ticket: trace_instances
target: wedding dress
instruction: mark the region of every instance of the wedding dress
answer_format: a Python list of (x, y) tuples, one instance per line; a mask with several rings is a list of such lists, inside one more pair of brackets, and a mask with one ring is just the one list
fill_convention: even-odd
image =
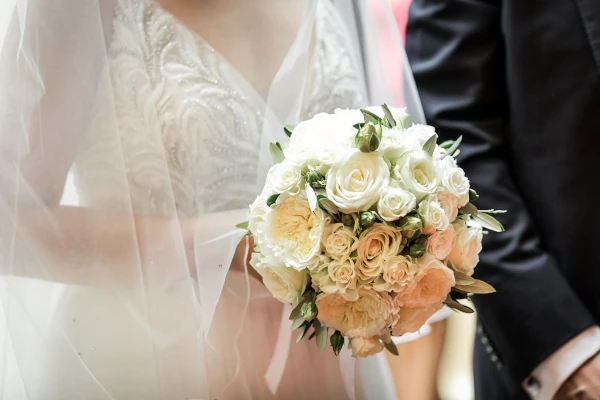
[[(88, 100), (82, 119), (75, 144), (64, 141), (58, 151), (73, 154), (66, 188), (59, 206), (128, 216), (129, 233), (115, 251), (124, 265), (108, 269), (101, 240), (113, 234), (111, 228), (90, 226), (95, 232), (84, 256), (70, 254), (69, 242), (59, 249), (64, 265), (56, 262), (19, 221), (25, 218), (20, 204), (36, 204), (56, 236), (62, 238), (58, 217), (51, 217), (39, 189), (30, 189), (25, 168), (4, 157), (3, 181), (16, 201), (3, 200), (3, 217), (14, 222), (14, 231), (2, 231), (3, 278), (1, 288), (3, 327), (0, 323), (2, 357), (0, 391), (3, 399), (242, 399), (246, 398), (317, 399), (391, 399), (396, 395), (383, 353), (357, 363), (355, 373), (346, 351), (337, 359), (329, 349), (320, 354), (313, 341), (291, 342), (286, 311), (254, 277), (229, 264), (240, 236), (233, 227), (244, 220), (247, 207), (254, 200), (269, 165), (264, 153), (269, 141), (285, 141), (282, 123), (293, 123), (336, 108), (356, 108), (368, 105), (376, 85), (366, 86), (369, 73), (359, 61), (355, 46), (357, 32), (350, 31), (341, 9), (328, 0), (309, 1), (298, 36), (265, 99), (231, 63), (198, 34), (152, 0), (117, 0), (110, 10), (109, 26), (97, 43), (106, 43), (106, 61), (95, 70), (98, 82), (80, 98)], [(194, 241), (195, 275), (188, 272), (181, 221), (196, 219)], [(31, 134), (31, 125), (6, 112), (5, 125)], [(1, 150), (32, 151), (29, 139), (10, 144), (4, 135)], [(158, 233), (149, 222), (139, 222), (137, 216), (164, 221)], [(40, 119), (39, 125), (60, 126), (66, 122)], [(82, 72), (74, 86), (89, 88)], [(282, 83), (294, 81), (296, 91)], [(35, 82), (45, 76), (38, 68)], [(21, 66), (30, 66), (31, 59), (26, 57)], [(46, 82), (42, 93), (52, 92)], [(22, 264), (27, 272), (15, 272)], [(27, 47), (26, 39), (17, 48)]]

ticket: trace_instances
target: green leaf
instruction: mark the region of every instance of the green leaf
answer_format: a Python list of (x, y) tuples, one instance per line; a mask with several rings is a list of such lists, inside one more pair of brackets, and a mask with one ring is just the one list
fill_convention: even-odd
[(312, 340), (316, 335), (316, 333), (313, 329), (313, 331), (309, 337), (308, 336), (308, 340)]
[(333, 215), (338, 214), (339, 210), (337, 206), (330, 200), (325, 196), (323, 195), (317, 195), (317, 200), (320, 207), (321, 208), (328, 213)]
[(457, 300), (466, 299), (468, 298), (468, 293), (456, 288), (456, 287), (457, 286), (453, 287), (450, 293), (450, 295), (453, 300)]
[(317, 197), (315, 192), (313, 188), (307, 183), (306, 186), (306, 194), (309, 205), (310, 210), (314, 212), (317, 206)]
[(455, 142), (454, 140), (447, 140), (439, 145), (442, 149), (446, 150), (450, 149)]
[(364, 109), (360, 109), (360, 110), (364, 117), (365, 123), (371, 122), (375, 124), (378, 124), (382, 122), (381, 118), (375, 114), (369, 111)]
[(464, 305), (453, 299), (452, 299), (450, 295), (449, 294), (447, 298), (444, 303), (444, 304), (448, 305), (451, 308), (464, 313), (474, 313), (473, 309), (469, 307)]
[(244, 230), (248, 230), (248, 226), (249, 222), (247, 221), (245, 222), (243, 222), (236, 225), (236, 228)]
[(294, 330), (298, 329), (299, 327), (303, 326), (303, 324), (307, 323), (304, 318), (303, 318), (299, 317), (301, 318), (296, 319), (293, 321), (291, 329)]
[(460, 136), (447, 151), (442, 158), (443, 159), (446, 157), (454, 154), (460, 145), (462, 141), (462, 136)]
[(434, 152), (437, 140), (437, 134), (434, 134), (427, 140), (423, 146), (423, 150), (431, 156), (433, 156), (433, 152)]
[(400, 124), (403, 130), (404, 130), (408, 129), (410, 121), (410, 116), (406, 116), (400, 119)]
[(478, 212), (472, 215), (473, 220), (477, 222), (484, 228), (497, 232), (504, 232), (504, 226), (492, 216), (488, 214)]
[(316, 340), (318, 349), (322, 352), (326, 346), (328, 337), (328, 328), (324, 326), (322, 326), (318, 320), (319, 319), (315, 319), (314, 322), (314, 327), (316, 336)]
[(296, 343), (300, 342), (307, 332), (312, 325), (312, 323), (308, 322), (303, 326), (301, 333), (296, 340)]
[(471, 201), (471, 202), (476, 200), (480, 197), (479, 196), (475, 190), (471, 189), (469, 189), (469, 201)]
[(274, 194), (270, 196), (269, 197), (267, 200), (267, 206), (270, 207), (274, 204), (275, 204), (277, 200), (280, 195), (281, 194)]
[(397, 356), (399, 355), (399, 352), (395, 343), (392, 340), (387, 343), (384, 343), (387, 350), (394, 355)]
[(456, 284), (457, 285), (465, 286), (473, 284), (476, 280), (470, 276), (463, 273), (457, 271), (453, 271), (454, 273)]
[(458, 210), (460, 214), (466, 215), (467, 214), (473, 214), (477, 213), (478, 210), (476, 206), (469, 202)]
[(364, 122), (359, 122), (361, 123), (357, 123), (353, 125), (353, 127), (359, 130), (363, 128), (365, 124)]
[(385, 115), (385, 117), (387, 121), (390, 128), (392, 128), (396, 126), (396, 122), (392, 113), (387, 105), (388, 104), (383, 104), (382, 107), (382, 109)]
[(272, 159), (275, 164), (280, 163), (284, 161), (285, 157), (280, 144), (271, 142), (270, 145), (270, 151)]
[(301, 318), (301, 313), (302, 305), (305, 303), (302, 301), (300, 301), (294, 308), (290, 314), (289, 319), (290, 320), (295, 320), (299, 318)]
[(488, 210), (478, 210), (479, 213), (490, 214), (503, 214), (507, 212), (506, 210), (499, 210), (492, 209)]
[(480, 280), (475, 280), (475, 282), (468, 285), (455, 285), (454, 288), (468, 293), (479, 294), (484, 294), (495, 293), (496, 291), (492, 286)]
[(296, 126), (297, 125), (285, 125), (284, 127), (284, 131), (287, 136), (290, 137), (291, 137), (294, 130)]

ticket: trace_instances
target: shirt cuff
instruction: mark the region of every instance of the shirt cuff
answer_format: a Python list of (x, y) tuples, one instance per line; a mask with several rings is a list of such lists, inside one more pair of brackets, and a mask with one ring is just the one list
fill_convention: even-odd
[(540, 364), (522, 384), (523, 387), (531, 399), (535, 400), (548, 399), (552, 399), (564, 382), (582, 365), (600, 351), (600, 327), (595, 326), (587, 329), (566, 343)]

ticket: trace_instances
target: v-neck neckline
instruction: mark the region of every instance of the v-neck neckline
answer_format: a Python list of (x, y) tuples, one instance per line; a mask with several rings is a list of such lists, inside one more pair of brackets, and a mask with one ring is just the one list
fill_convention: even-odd
[[(232, 72), (245, 87), (248, 95), (255, 98), (260, 104), (262, 108), (268, 106), (269, 97), (273, 84), (276, 80), (282, 66), (289, 55), (290, 50), (295, 46), (298, 37), (296, 37), (281, 62), (274, 77), (272, 78), (267, 90), (266, 97), (250, 82), (244, 74), (240, 72), (238, 68), (233, 65), (225, 56), (211, 45), (201, 34), (190, 27), (179, 18), (164, 7), (155, 0), (144, 0), (157, 9), (161, 13), (169, 18), (171, 22), (179, 27), (189, 35), (190, 35), (197, 41), (208, 48), (230, 72)], [(305, 23), (302, 20), (301, 24)]]

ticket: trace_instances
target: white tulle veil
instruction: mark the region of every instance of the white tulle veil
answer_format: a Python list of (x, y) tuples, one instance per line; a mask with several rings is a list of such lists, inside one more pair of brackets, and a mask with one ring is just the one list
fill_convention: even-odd
[[(281, 305), (263, 307), (264, 313), (251, 311), (251, 300), (273, 302), (257, 282), (241, 270), (229, 268), (243, 233), (234, 226), (245, 219), (245, 210), (225, 210), (190, 216), (181, 213), (170, 185), (173, 177), (166, 160), (168, 150), (158, 129), (149, 129), (145, 143), (163, 163), (151, 171), (156, 190), (161, 192), (160, 211), (152, 213), (135, 204), (122, 145), (125, 130), (114, 101), (116, 88), (110, 64), (115, 4), (150, 0), (4, 0), (0, 6), (0, 399), (130, 399), (129, 393), (143, 393), (146, 399), (278, 398), (282, 384), (295, 393), (295, 398), (311, 398), (309, 383), (301, 375), (282, 371), (309, 371), (324, 363), (319, 357), (333, 357), (312, 351), (309, 356), (293, 355), (306, 347), (280, 340)], [(409, 106), (414, 122), (423, 122), (420, 104), (392, 14), (385, 1), (333, 0), (333, 4), (343, 21), (354, 62), (361, 73), (355, 86), (365, 92), (365, 106), (386, 102), (394, 106)], [(272, 83), (265, 103), (256, 102), (264, 116), (257, 161), (256, 193), (260, 192), (270, 161), (268, 142), (285, 140), (282, 126), (299, 122), (314, 40), (317, 3), (324, 0), (304, 0), (302, 20), (296, 37)], [(114, 191), (98, 186), (92, 174), (72, 178), (75, 163), (87, 161), (83, 143), (100, 123), (106, 136), (102, 157), (95, 159), (110, 176)], [(353, 379), (332, 371), (331, 386), (323, 388), (328, 398), (353, 397)], [(264, 339), (264, 362), (249, 350), (248, 342)], [(152, 110), (144, 117), (152, 118), (158, 128), (164, 121), (159, 110)], [(390, 73), (402, 76), (403, 88), (390, 86)], [(335, 392), (341, 375), (348, 393)], [(114, 312), (107, 313), (106, 298)], [(289, 329), (284, 318), (281, 332)], [(202, 192), (202, 181), (195, 190)]]

